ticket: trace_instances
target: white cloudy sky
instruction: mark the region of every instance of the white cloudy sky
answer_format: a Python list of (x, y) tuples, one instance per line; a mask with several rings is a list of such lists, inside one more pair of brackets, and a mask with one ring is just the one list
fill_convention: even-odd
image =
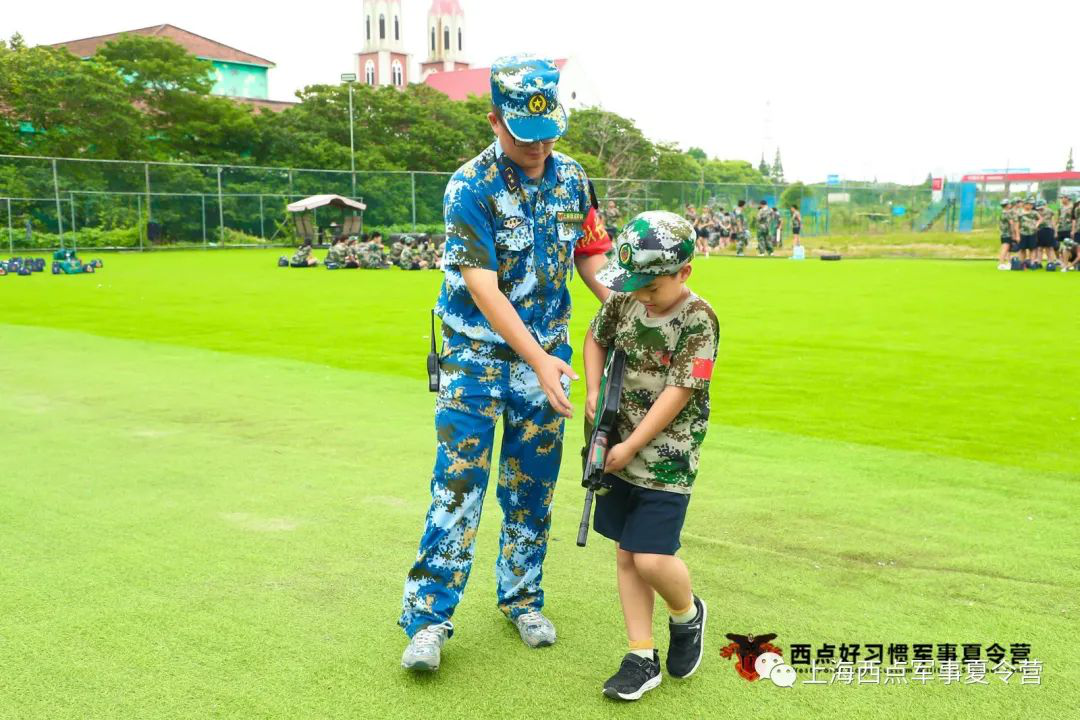
[[(766, 2), (567, 0), (460, 0), (467, 15), (466, 59), (487, 66), (498, 55), (525, 51), (554, 56), (576, 55), (599, 90), (605, 107), (635, 119), (651, 138), (704, 148), (711, 156), (756, 160), (779, 144), (788, 178), (818, 181), (831, 172), (850, 178), (921, 182), (928, 172), (952, 174), (1006, 166), (1059, 171), (1071, 146), (1080, 154), (1080, 3), (1075, 0), (1013, 2), (953, 0)], [(270, 76), (270, 97), (287, 100), (304, 84), (336, 81), (341, 72), (353, 70), (352, 54), (362, 49), (362, 0), (283, 4), (197, 0), (181, 2), (59, 2), (8, 4), (0, 18), (0, 34), (22, 33), (30, 43), (50, 43), (167, 22), (277, 62)], [(431, 0), (403, 0), (404, 40), (415, 61), (424, 54), (424, 20)]]

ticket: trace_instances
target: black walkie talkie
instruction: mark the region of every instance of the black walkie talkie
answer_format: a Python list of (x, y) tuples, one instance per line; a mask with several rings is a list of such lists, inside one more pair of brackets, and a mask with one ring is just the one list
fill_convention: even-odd
[(427, 370), (429, 382), (429, 391), (438, 393), (440, 384), (440, 375), (439, 358), (436, 351), (435, 330), (435, 313), (433, 308), (431, 311), (431, 324), (430, 351), (427, 360)]

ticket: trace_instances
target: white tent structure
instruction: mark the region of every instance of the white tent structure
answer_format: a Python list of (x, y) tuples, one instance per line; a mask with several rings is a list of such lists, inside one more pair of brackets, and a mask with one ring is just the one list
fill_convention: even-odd
[(323, 194), (312, 196), (290, 204), (285, 208), (294, 215), (297, 237), (318, 243), (319, 231), (313, 217), (320, 208), (329, 207), (339, 208), (344, 211), (354, 210), (359, 211), (359, 215), (346, 216), (338, 234), (345, 236), (358, 235), (362, 229), (362, 215), (367, 206), (362, 202), (334, 194)]
[(366, 204), (339, 195), (327, 194), (315, 195), (287, 205), (288, 212), (302, 212), (328, 206), (336, 207), (344, 209), (354, 209), (363, 212), (366, 208)]

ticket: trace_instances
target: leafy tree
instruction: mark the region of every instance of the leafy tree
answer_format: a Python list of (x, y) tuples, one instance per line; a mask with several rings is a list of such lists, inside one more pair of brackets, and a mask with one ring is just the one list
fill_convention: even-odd
[(777, 148), (774, 161), (771, 170), (770, 177), (774, 183), (784, 184), (784, 172), (779, 148)]
[(761, 158), (759, 163), (758, 170), (762, 177), (768, 178), (770, 174), (770, 166), (766, 162), (764, 156), (764, 152), (762, 152)]
[(704, 163), (708, 159), (705, 151), (697, 147), (693, 147), (688, 150), (686, 154), (698, 161), (700, 163)]
[(130, 104), (124, 83), (111, 67), (97, 60), (81, 61), (65, 50), (41, 46), (28, 48), (16, 34), (10, 43), (0, 48), (0, 121), (5, 138), (4, 145), (21, 153), (53, 155), (65, 157), (94, 156), (121, 159), (139, 157), (146, 148), (138, 110)]
[(606, 169), (605, 175), (612, 178), (621, 177), (627, 178), (642, 177), (648, 174), (653, 166), (655, 153), (653, 145), (636, 126), (632, 120), (598, 108), (586, 108), (573, 112), (565, 138), (566, 143), (580, 149), (596, 158)]
[(1074, 166), (1073, 159), (1073, 149), (1070, 147), (1065, 169), (1067, 172), (1071, 172)]
[(793, 206), (801, 207), (802, 200), (810, 194), (809, 189), (801, 182), (795, 182), (788, 186), (781, 195), (780, 204), (781, 208), (787, 208)]
[(767, 178), (748, 161), (736, 160), (708, 160), (704, 166), (705, 182), (716, 184), (724, 183), (729, 184), (763, 184), (767, 182)]
[(143, 113), (150, 138), (151, 155), (157, 159), (199, 161), (240, 162), (251, 155), (256, 129), (251, 107), (210, 94), (214, 81), (212, 63), (195, 57), (171, 40), (131, 34), (103, 44), (94, 57), (113, 67), (125, 81), (131, 100)]

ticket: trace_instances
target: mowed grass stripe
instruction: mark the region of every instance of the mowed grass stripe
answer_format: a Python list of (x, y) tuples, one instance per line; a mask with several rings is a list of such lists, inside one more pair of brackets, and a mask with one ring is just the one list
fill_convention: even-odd
[[(412, 379), (147, 342), (101, 338), (79, 332), (0, 326), (0, 383), (7, 450), (22, 449), (17, 466), (0, 480), (0, 546), (10, 550), (0, 597), (0, 655), (7, 715), (36, 717), (321, 716), (413, 717), (417, 707), (437, 706), (446, 717), (504, 716), (509, 706), (524, 714), (594, 717), (672, 713), (697, 717), (761, 710), (823, 717), (854, 709), (884, 717), (941, 717), (989, 712), (1052, 714), (1077, 700), (1067, 641), (1077, 610), (1077, 557), (1070, 545), (1075, 477), (948, 457), (713, 424), (681, 551), (694, 572), (696, 587), (710, 602), (712, 643), (701, 673), (684, 683), (667, 682), (640, 706), (615, 709), (597, 690), (624, 650), (610, 544), (594, 534), (585, 550), (573, 546), (581, 498), (574, 466), (573, 427), (557, 496), (546, 582), (548, 610), (560, 628), (560, 643), (546, 652), (528, 651), (494, 608), (492, 569), (497, 548), (498, 509), (489, 495), (472, 580), (439, 678), (415, 680), (396, 668), (404, 637), (396, 626), (402, 578), (414, 553), (426, 502), (432, 443), (431, 397)], [(1044, 686), (857, 688), (777, 688), (744, 682), (719, 655), (720, 638), (725, 631), (779, 632), (779, 642), (1029, 642), (1046, 665)], [(655, 634), (665, 646), (664, 614), (657, 612)]]
[[(1080, 354), (1080, 333), (1070, 332), (1057, 312), (1075, 299), (1080, 278), (1071, 274), (997, 272), (989, 262), (861, 261), (835, 263), (698, 258), (690, 285), (713, 304), (721, 321), (721, 350), (713, 393), (713, 419), (721, 423), (1066, 472), (1076, 467), (1069, 444), (1057, 439), (1077, 431), (1080, 414), (1064, 376)], [(7, 278), (0, 285), (0, 322), (84, 330), (106, 336), (148, 340), (262, 357), (278, 357), (422, 380), (428, 343), (428, 310), (434, 303), (441, 276), (437, 272), (293, 270), (274, 267), (275, 251), (234, 251), (108, 256), (105, 270), (95, 276)], [(572, 342), (579, 346), (597, 303), (575, 280)], [(580, 406), (585, 388), (577, 382), (573, 396)]]

